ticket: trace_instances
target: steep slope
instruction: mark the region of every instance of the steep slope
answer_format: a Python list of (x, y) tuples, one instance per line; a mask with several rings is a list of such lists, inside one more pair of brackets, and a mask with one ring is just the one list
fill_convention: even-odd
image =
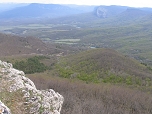
[[(10, 63), (8, 63), (0, 61), (0, 98), (11, 110), (12, 114), (60, 114), (60, 113), (64, 99), (60, 94), (51, 89), (47, 90), (37, 90), (34, 84), (29, 78), (25, 77), (24, 72), (14, 69)], [(2, 111), (1, 114), (5, 114), (7, 113), (2, 110)], [(1, 110), (1, 109), (5, 109), (7, 107), (2, 108), (1, 106), (0, 108), (0, 112)]]

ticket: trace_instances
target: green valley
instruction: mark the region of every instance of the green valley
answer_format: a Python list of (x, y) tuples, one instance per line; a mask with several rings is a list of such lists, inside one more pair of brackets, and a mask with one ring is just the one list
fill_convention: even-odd
[[(152, 110), (152, 31), (152, 8), (135, 8), (124, 6), (100, 6), (58, 5), (50, 4), (52, 5), (40, 4), (31, 4), (19, 8), (0, 13), (0, 60), (12, 63), (14, 68), (21, 70), (31, 79), (39, 90), (46, 89), (53, 89), (63, 95), (65, 100), (62, 107), (61, 114), (151, 114)], [(14, 103), (11, 100), (14, 95), (20, 96), (20, 93), (0, 93), (0, 100), (2, 99), (4, 103), (11, 107), (16, 114), (21, 114), (13, 109)], [(0, 83), (1, 80), (4, 73), (2, 72), (0, 76)], [(25, 14), (20, 14), (20, 12), (25, 12)], [(45, 110), (41, 109), (40, 113)], [(27, 13), (30, 9), (31, 13)]]

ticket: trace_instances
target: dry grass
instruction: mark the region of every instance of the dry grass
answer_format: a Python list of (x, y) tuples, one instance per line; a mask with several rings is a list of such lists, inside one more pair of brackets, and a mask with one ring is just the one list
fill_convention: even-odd
[[(33, 54), (33, 53), (36, 54), (45, 54), (43, 55), (57, 54), (61, 52), (66, 52), (66, 50), (70, 50), (70, 48), (69, 47), (63, 48), (63, 46), (58, 46), (55, 44), (51, 44), (51, 43), (49, 44), (42, 42), (40, 39), (32, 37), (21, 37), (13, 35), (4, 34), (0, 33), (0, 56), (6, 56), (19, 55), (23, 56), (22, 55)], [(72, 48), (74, 49), (72, 51), (77, 49)]]
[(24, 103), (26, 99), (23, 98), (24, 95), (23, 94), (22, 89), (16, 90), (18, 91), (10, 92), (8, 91), (11, 83), (13, 83), (9, 80), (7, 80), (7, 77), (2, 78), (4, 79), (0, 78), (0, 100), (10, 109), (12, 114), (25, 114), (27, 113), (26, 108), (28, 107), (24, 105)]
[(62, 79), (54, 77), (41, 76), (38, 74), (34, 76), (32, 75), (28, 76), (33, 80), (36, 85), (38, 89), (44, 89), (51, 88), (63, 95), (65, 99), (61, 114), (151, 114), (152, 112), (152, 96), (149, 94), (142, 92), (141, 91), (120, 86), (115, 86), (108, 84), (86, 84), (82, 82), (74, 80)]

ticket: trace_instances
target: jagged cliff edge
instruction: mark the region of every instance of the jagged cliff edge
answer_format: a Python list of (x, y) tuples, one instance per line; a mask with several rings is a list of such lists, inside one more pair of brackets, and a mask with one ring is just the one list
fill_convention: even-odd
[[(0, 95), (3, 93), (12, 94), (17, 92), (20, 93), (22, 101), (19, 100), (12, 109), (18, 109), (18, 111), (10, 110), (2, 103), (4, 100), (4, 103), (7, 96), (0, 97), (0, 114), (11, 114), (11, 111), (15, 112), (16, 114), (22, 112), (22, 114), (24, 113), (33, 114), (60, 114), (60, 113), (64, 99), (63, 96), (51, 89), (47, 90), (37, 90), (34, 84), (29, 78), (25, 77), (25, 76), (24, 72), (13, 68), (12, 64), (4, 62), (3, 63), (0, 59)], [(14, 106), (9, 106), (12, 107)], [(3, 98), (4, 97), (6, 98)], [(13, 105), (13, 102), (12, 103)]]

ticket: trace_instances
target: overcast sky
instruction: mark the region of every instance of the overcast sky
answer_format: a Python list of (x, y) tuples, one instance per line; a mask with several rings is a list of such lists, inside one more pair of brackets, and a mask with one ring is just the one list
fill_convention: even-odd
[(152, 7), (152, 0), (0, 0), (0, 3), (48, 3), (63, 4), (71, 4), (86, 5), (120, 5), (124, 6), (139, 7)]

